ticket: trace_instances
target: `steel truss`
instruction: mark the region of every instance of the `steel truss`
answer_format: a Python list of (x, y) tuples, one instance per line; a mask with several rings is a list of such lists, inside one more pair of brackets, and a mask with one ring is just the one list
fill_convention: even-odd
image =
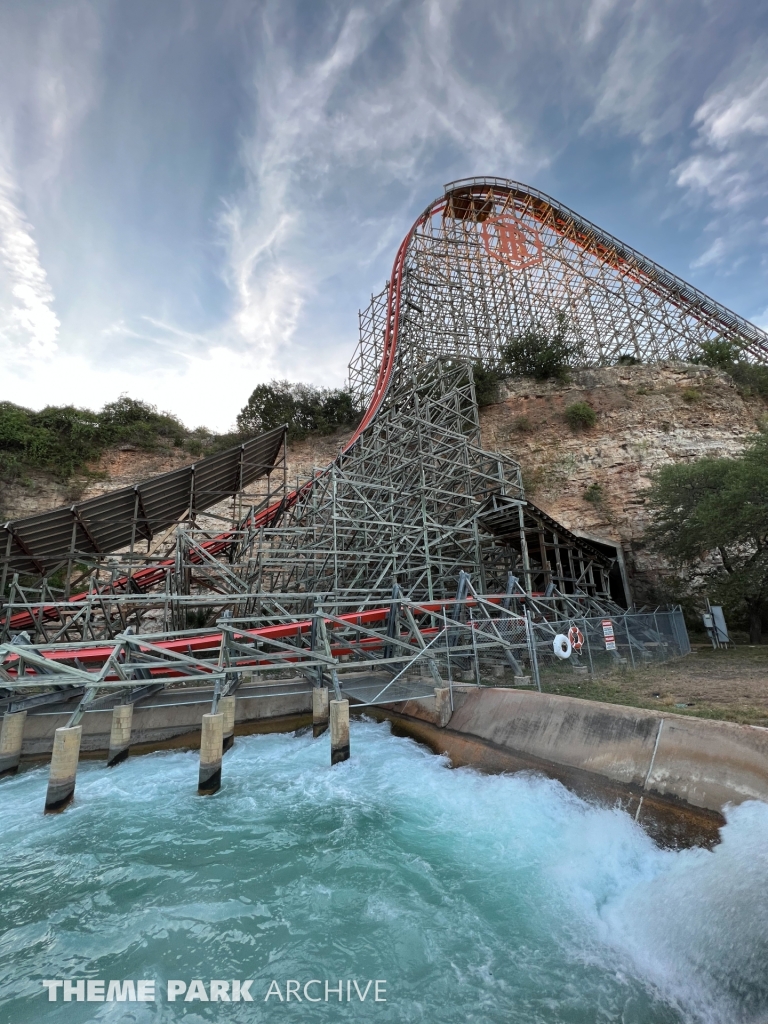
[(612, 365), (623, 354), (646, 362), (664, 359), (689, 359), (700, 353), (702, 343), (723, 337), (758, 361), (768, 359), (768, 334), (541, 192), (516, 182), (492, 178), (476, 178), (452, 183), (415, 224), (403, 256), (401, 270), (360, 316), (360, 345), (350, 365), (350, 384), (359, 401), (364, 404), (372, 393), (385, 349), (386, 330), (393, 311), (393, 292), (398, 289), (398, 375), (407, 375), (411, 369), (441, 355), (494, 366), (502, 360), (504, 345), (533, 326), (552, 333), (564, 318), (574, 367)]
[[(295, 612), (309, 597), (305, 593), (261, 596), (282, 608), (282, 615), (222, 616), (215, 632), (201, 630), (165, 637), (134, 635), (130, 629), (103, 644), (32, 645), (20, 638), (0, 647), (0, 710), (12, 713), (45, 703), (59, 705), (76, 699), (67, 725), (77, 725), (84, 714), (123, 703), (140, 704), (167, 687), (213, 685), (213, 710), (222, 696), (235, 694), (242, 684), (260, 681), (265, 687), (261, 696), (270, 696), (269, 680), (302, 679), (306, 687), (325, 685), (361, 704), (387, 704), (429, 695), (438, 687), (487, 682), (541, 687), (541, 669), (553, 661), (552, 642), (557, 633), (576, 625), (583, 627), (591, 666), (590, 635), (596, 656), (599, 617), (584, 615), (587, 607), (571, 601), (570, 616), (553, 599), (532, 599), (523, 594), (511, 576), (505, 596), (486, 597), (461, 573), (458, 594), (449, 600), (412, 600), (396, 583), (387, 603), (321, 594), (311, 595), (315, 610), (308, 616)], [(663, 660), (669, 653), (686, 653), (687, 638), (656, 615), (626, 613), (618, 617), (616, 629), (632, 661)], [(623, 663), (621, 643), (609, 660)]]
[[(255, 498), (235, 494), (231, 510), (213, 509), (194, 519), (184, 515), (159, 538), (150, 531), (145, 553), (132, 546), (111, 556), (111, 563), (70, 551), (65, 588), (57, 590), (45, 578), (40, 588), (14, 575), (2, 622), (9, 702), (18, 689), (48, 687), (133, 687), (137, 678), (196, 680), (205, 671), (221, 691), (246, 673), (277, 671), (280, 663), (333, 683), (348, 671), (340, 653), (352, 627), (337, 620), (347, 614), (389, 616), (388, 647), (369, 623), (343, 656), (381, 672), (411, 657), (445, 680), (458, 644), (466, 661), (470, 641), (474, 671), (480, 673), (486, 611), (503, 661), (537, 663), (535, 632), (579, 619), (586, 623), (625, 615), (609, 594), (612, 560), (525, 500), (518, 463), (482, 448), (472, 366), (499, 364), (508, 341), (529, 329), (566, 331), (576, 365), (606, 365), (627, 354), (642, 359), (691, 358), (707, 340), (724, 336), (754, 359), (767, 359), (768, 335), (538, 191), (502, 179), (472, 179), (452, 184), (419, 218), (398, 251), (390, 281), (360, 317), (360, 343), (350, 365), (350, 388), (365, 411), (356, 432), (331, 465), (291, 491), (284, 472), (267, 473)], [(314, 639), (307, 649), (304, 626), (278, 653), (263, 658), (268, 628), (296, 630), (303, 622)], [(82, 557), (88, 590), (72, 597), (74, 562)], [(393, 623), (392, 589), (408, 624), (407, 640)], [(105, 645), (115, 654), (110, 663), (88, 656)], [(161, 650), (174, 651), (171, 670), (156, 662)], [(511, 646), (503, 630), (525, 630)]]

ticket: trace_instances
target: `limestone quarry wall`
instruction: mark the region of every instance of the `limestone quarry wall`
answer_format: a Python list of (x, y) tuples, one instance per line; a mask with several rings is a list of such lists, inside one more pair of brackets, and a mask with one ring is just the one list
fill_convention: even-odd
[[(707, 367), (665, 362), (651, 366), (614, 367), (573, 372), (569, 384), (520, 380), (503, 385), (498, 403), (480, 410), (483, 447), (510, 455), (521, 463), (527, 496), (570, 529), (616, 541), (622, 546), (637, 600), (663, 599), (663, 580), (670, 570), (646, 549), (643, 539), (649, 519), (644, 497), (652, 472), (664, 464), (690, 461), (705, 456), (735, 456), (768, 414), (768, 404), (761, 398), (743, 399), (729, 375)], [(567, 426), (563, 412), (576, 401), (587, 401), (598, 415), (593, 428), (575, 432)]]

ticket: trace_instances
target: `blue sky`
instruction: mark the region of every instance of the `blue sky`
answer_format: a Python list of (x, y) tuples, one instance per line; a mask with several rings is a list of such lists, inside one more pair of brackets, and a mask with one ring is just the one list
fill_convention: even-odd
[(500, 175), (534, 184), (764, 327), (768, 321), (768, 6), (749, 0), (457, 0), (352, 2), (208, 0), (5, 0), (0, 9), (0, 397), (33, 407), (68, 402), (96, 407), (124, 392), (174, 412), (192, 426), (228, 429), (256, 383), (278, 377), (340, 386), (357, 337), (357, 311), (387, 278), (397, 246), (414, 219), (450, 180), (474, 174)]

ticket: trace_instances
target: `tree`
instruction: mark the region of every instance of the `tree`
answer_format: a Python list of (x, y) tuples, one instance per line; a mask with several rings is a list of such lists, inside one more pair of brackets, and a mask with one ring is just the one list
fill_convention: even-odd
[(351, 425), (358, 421), (359, 415), (350, 392), (342, 389), (321, 389), (314, 386), (273, 380), (268, 384), (257, 385), (237, 418), (237, 429), (242, 433), (266, 432), (287, 423), (289, 438), (301, 439), (314, 430), (325, 435), (331, 433), (341, 426)]
[(502, 353), (506, 375), (532, 377), (543, 380), (551, 378), (563, 380), (567, 372), (568, 361), (575, 351), (573, 346), (567, 340), (568, 319), (562, 311), (556, 317), (555, 332), (549, 333), (540, 325), (530, 326), (521, 334), (513, 337), (505, 346)]
[(768, 398), (768, 367), (748, 360), (740, 349), (725, 338), (717, 337), (700, 345), (701, 352), (692, 362), (703, 364), (726, 372), (731, 376), (739, 391), (746, 397), (757, 395)]
[(749, 443), (742, 455), (736, 458), (703, 458), (691, 463), (665, 466), (655, 476), (646, 500), (653, 518), (648, 537), (652, 545), (674, 563), (700, 569), (702, 583), (724, 604), (747, 612), (751, 643), (761, 643), (762, 618), (768, 604), (768, 430), (764, 430)]
[(244, 433), (266, 432), (283, 424), (292, 422), (296, 411), (296, 402), (291, 390), (291, 385), (286, 381), (274, 381), (269, 384), (260, 384), (253, 391), (246, 404), (237, 416), (237, 428)]

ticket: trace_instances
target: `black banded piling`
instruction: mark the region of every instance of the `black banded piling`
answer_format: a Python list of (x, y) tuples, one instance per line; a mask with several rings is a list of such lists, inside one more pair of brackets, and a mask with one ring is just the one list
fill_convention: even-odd
[(129, 752), (132, 726), (133, 710), (133, 704), (118, 704), (113, 709), (107, 766), (112, 767), (127, 759)]
[(312, 696), (313, 732), (313, 737), (317, 738), (329, 729), (329, 691), (327, 687), (313, 687)]

